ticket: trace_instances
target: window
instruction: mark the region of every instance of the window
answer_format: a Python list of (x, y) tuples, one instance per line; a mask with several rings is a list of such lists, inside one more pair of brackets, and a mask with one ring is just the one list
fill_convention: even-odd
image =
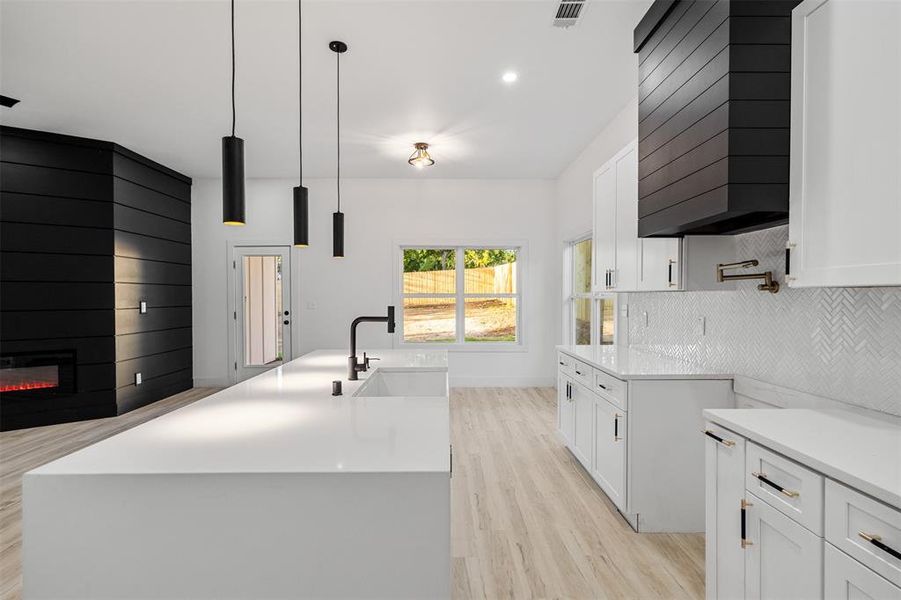
[(404, 343), (431, 344), (517, 344), (521, 342), (520, 325), (521, 306), (520, 271), (518, 267), (522, 252), (519, 247), (482, 246), (476, 247), (405, 247), (401, 248), (402, 262), (402, 338)]
[[(568, 330), (568, 341), (574, 345), (610, 345), (614, 343), (615, 320), (615, 304), (614, 297), (610, 295), (595, 295), (591, 293), (592, 252), (592, 241), (590, 236), (570, 243), (566, 249), (564, 256), (566, 275), (566, 295), (564, 299), (565, 326)], [(594, 323), (598, 324), (595, 330)]]

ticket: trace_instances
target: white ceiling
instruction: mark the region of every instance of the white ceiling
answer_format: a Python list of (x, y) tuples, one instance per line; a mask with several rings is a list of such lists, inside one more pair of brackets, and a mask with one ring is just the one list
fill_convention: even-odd
[[(379, 1), (304, 1), (304, 123), (305, 177), (335, 176), (335, 55), (326, 48), (331, 39), (345, 40), (350, 49), (342, 58), (342, 176), (354, 177), (555, 178), (636, 92), (636, 59), (631, 50), (632, 30), (652, 0), (595, 1), (586, 7), (578, 27), (562, 30), (551, 26), (557, 2), (544, 0), (469, 1), (453, 0)], [(114, 141), (194, 177), (217, 177), (221, 171), (220, 139), (230, 133), (229, 1), (225, 0), (138, 1), (4, 0), (0, 3), (0, 93), (22, 100), (14, 109), (0, 109), (0, 123)], [(293, 1), (239, 0), (236, 10), (237, 62), (237, 135), (245, 139), (247, 177), (297, 177), (297, 4)], [(419, 172), (405, 163), (415, 141), (429, 141), (437, 166)], [(514, 86), (501, 83), (502, 72), (512, 69), (520, 74)]]

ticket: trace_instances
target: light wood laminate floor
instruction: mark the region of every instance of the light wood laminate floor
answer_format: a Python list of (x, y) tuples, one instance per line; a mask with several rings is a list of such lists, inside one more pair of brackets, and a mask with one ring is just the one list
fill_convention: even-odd
[[(452, 484), (452, 540), (453, 598), (703, 598), (703, 535), (635, 534), (555, 435), (555, 392), (551, 388), (452, 389), (451, 406), (454, 470)], [(0, 443), (0, 598), (19, 598), (21, 587), (21, 476), (27, 470), (204, 397), (215, 389), (193, 389), (119, 417), (2, 433)]]

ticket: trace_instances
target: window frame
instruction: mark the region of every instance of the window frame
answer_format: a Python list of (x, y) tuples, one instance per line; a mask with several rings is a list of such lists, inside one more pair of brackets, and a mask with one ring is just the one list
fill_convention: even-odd
[[(576, 245), (585, 241), (592, 241), (591, 261), (594, 261), (594, 241), (592, 231), (566, 241), (564, 245), (563, 260), (563, 318), (564, 344), (569, 345), (575, 345), (576, 335), (575, 303), (577, 299), (588, 299), (590, 303), (590, 337), (588, 347), (595, 348), (603, 346), (617, 345), (619, 333), (618, 312), (618, 299), (616, 293), (578, 292), (574, 292), (575, 274), (575, 256), (574, 249)], [(614, 320), (613, 344), (603, 344), (599, 332), (601, 320), (601, 302), (610, 298), (613, 302)], [(595, 272), (593, 263), (590, 272)]]
[[(528, 350), (526, 343), (524, 290), (527, 277), (528, 245), (523, 239), (499, 243), (496, 239), (488, 243), (483, 240), (452, 240), (442, 243), (418, 243), (414, 240), (397, 240), (393, 243), (394, 251), (394, 294), (397, 317), (397, 334), (394, 338), (394, 347), (406, 349), (430, 349), (481, 352), (524, 352)], [(403, 294), (403, 255), (405, 249), (440, 249), (455, 250), (455, 293), (425, 293)], [(517, 251), (515, 293), (499, 294), (477, 294), (465, 292), (465, 268), (463, 254), (465, 249), (504, 249)], [(455, 298), (455, 310), (456, 342), (408, 342), (404, 340), (404, 301), (405, 297)], [(516, 307), (516, 342), (465, 341), (465, 301), (469, 298), (514, 298)]]

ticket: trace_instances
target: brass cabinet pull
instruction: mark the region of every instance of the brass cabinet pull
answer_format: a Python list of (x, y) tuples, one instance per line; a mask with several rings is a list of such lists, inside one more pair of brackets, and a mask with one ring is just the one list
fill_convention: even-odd
[(717, 435), (708, 429), (703, 432), (709, 437), (721, 444), (728, 447), (735, 447), (735, 441), (725, 439)]
[(863, 532), (859, 532), (858, 535), (865, 540), (869, 542), (877, 548), (897, 559), (901, 560), (901, 552), (898, 551), (883, 543), (881, 536), (874, 534), (870, 534)]
[(784, 488), (767, 478), (766, 473), (758, 472), (752, 472), (753, 476), (763, 483), (775, 489), (784, 495), (791, 498), (795, 498), (799, 496), (799, 491), (788, 490)]
[(754, 505), (742, 498), (740, 505), (741, 529), (741, 547), (743, 550), (754, 543), (746, 538), (746, 508)]

